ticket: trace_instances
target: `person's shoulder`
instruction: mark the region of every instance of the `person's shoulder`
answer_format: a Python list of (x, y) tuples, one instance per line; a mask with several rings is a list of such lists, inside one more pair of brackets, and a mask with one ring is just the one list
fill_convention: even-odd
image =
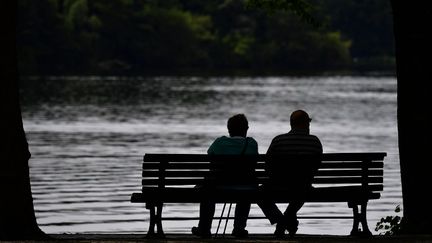
[(216, 138), (211, 144), (207, 151), (208, 154), (213, 154), (217, 152), (224, 143), (226, 143), (226, 136), (223, 136)]
[(320, 140), (318, 137), (319, 136), (313, 135), (311, 134), (310, 136), (316, 145), (316, 146), (320, 147), (320, 151), (321, 149), (320, 153), (324, 152), (321, 150), (323, 150), (321, 141)]
[(274, 141), (275, 141), (286, 138), (288, 135), (289, 137), (289, 133), (282, 133), (284, 134), (280, 134), (276, 136), (271, 140)]
[(258, 143), (254, 138), (250, 137), (246, 138), (248, 139), (248, 143), (252, 145), (250, 146), (253, 146), (257, 151), (258, 149)]
[(227, 140), (227, 137), (226, 136), (223, 136), (216, 138), (212, 143), (211, 147), (212, 146), (213, 146), (223, 143)]
[[(252, 149), (252, 153), (254, 154), (258, 154), (258, 143), (255, 139), (251, 137), (247, 137), (246, 140), (247, 138), (248, 146), (247, 144), (248, 148), (248, 149)], [(250, 153), (249, 151), (248, 153)]]
[(213, 141), (216, 142), (220, 142), (225, 141), (230, 139), (226, 136), (221, 136), (217, 138)]
[(317, 140), (320, 141), (319, 137), (315, 135), (312, 134), (308, 135), (312, 138)]

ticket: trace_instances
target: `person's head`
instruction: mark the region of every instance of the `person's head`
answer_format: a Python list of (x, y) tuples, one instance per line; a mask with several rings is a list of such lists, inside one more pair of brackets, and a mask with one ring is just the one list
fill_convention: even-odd
[(238, 114), (229, 118), (227, 124), (229, 134), (231, 137), (235, 136), (239, 136), (246, 137), (247, 131), (249, 127), (248, 126), (248, 121), (245, 115), (243, 114)]
[(312, 121), (312, 120), (306, 112), (302, 110), (296, 110), (291, 114), (290, 119), (291, 128), (294, 129), (309, 129), (310, 122)]

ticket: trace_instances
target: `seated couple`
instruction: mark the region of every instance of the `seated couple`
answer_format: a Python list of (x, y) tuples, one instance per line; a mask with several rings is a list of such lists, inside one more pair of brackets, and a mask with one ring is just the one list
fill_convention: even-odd
[[(297, 110), (292, 113), (290, 117), (291, 130), (287, 133), (276, 136), (272, 141), (266, 155), (303, 154), (322, 154), (322, 146), (320, 140), (315, 136), (309, 134), (309, 127), (312, 120), (306, 112), (302, 110)], [(295, 161), (266, 161), (266, 170), (269, 174), (270, 179), (269, 183), (261, 186), (261, 188), (271, 188), (287, 190), (291, 193), (298, 195), (305, 195), (312, 186), (313, 172), (318, 169), (319, 161), (308, 161), (309, 165), (301, 165)], [(258, 154), (258, 145), (255, 139), (247, 137), (248, 121), (244, 114), (237, 114), (229, 119), (227, 124), (229, 137), (223, 136), (216, 139), (211, 145), (208, 150), (208, 154), (242, 154), (253, 155)], [(274, 202), (264, 200), (258, 204), (266, 217), (272, 225), (276, 223), (276, 229), (274, 233), (276, 237), (283, 237), (286, 230), (291, 237), (296, 233), (298, 225), (297, 213), (303, 205), (305, 201), (301, 200), (291, 201), (283, 214)], [(215, 211), (215, 203), (210, 201), (203, 200), (200, 205), (200, 218), (198, 226), (192, 228), (192, 233), (197, 236), (204, 238), (211, 238), (211, 229), (212, 221)], [(232, 235), (240, 238), (248, 236), (248, 232), (245, 228), (249, 214), (251, 203), (245, 202), (236, 202), (234, 224)], [(254, 174), (250, 169), (254, 169), (256, 165), (242, 165), (241, 180), (245, 179), (247, 182), (241, 184), (241, 187), (248, 183), (250, 187), (258, 187), (249, 177)]]

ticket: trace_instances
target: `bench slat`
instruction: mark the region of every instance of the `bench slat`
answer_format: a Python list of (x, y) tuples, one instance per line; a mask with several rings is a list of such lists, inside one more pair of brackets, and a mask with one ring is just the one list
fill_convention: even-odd
[[(327, 178), (322, 177), (318, 178), (314, 178), (313, 183), (316, 184), (361, 184), (365, 180), (360, 177), (343, 177), (331, 178), (333, 177)], [(202, 184), (204, 181), (204, 179), (196, 178), (164, 178), (164, 184), (168, 186), (185, 185), (189, 185), (193, 186), (198, 184)], [(159, 179), (153, 178), (155, 179), (145, 178), (142, 181), (142, 185), (157, 185), (160, 183)], [(383, 183), (383, 177), (368, 177), (366, 181), (369, 183)], [(265, 178), (262, 179), (258, 178), (258, 183), (264, 183), (269, 179)]]
[[(368, 186), (368, 191), (375, 192), (383, 191), (384, 187), (382, 184), (372, 184)], [(157, 185), (147, 185), (142, 187), (142, 191), (151, 190), (160, 189), (162, 188), (158, 188)], [(338, 186), (338, 188), (357, 188), (360, 186), (349, 186), (343, 185), (345, 186)], [(315, 185), (313, 186), (317, 189), (326, 188), (326, 186), (324, 185)], [(191, 189), (194, 187), (190, 187), (186, 188), (182, 187), (179, 189)]]
[(369, 177), (365, 179), (361, 177), (345, 177), (327, 178), (321, 177), (319, 178), (314, 178), (313, 181), (314, 184), (352, 184), (365, 182), (370, 183), (383, 183), (383, 178), (381, 177)]
[[(204, 198), (211, 198), (217, 202), (233, 202), (245, 200), (255, 203), (263, 200), (263, 198), (269, 199), (276, 202), (287, 202), (294, 197), (288, 190), (278, 190), (276, 193), (271, 191), (249, 191), (239, 190), (207, 191), (201, 191), (195, 188), (166, 188), (162, 189), (154, 188), (148, 188), (141, 193), (138, 193), (131, 199), (135, 202), (156, 202), (160, 200), (164, 202), (200, 202)], [(307, 202), (339, 202), (356, 201), (368, 199), (376, 199), (380, 197), (380, 193), (363, 191), (365, 190), (361, 187), (357, 186), (343, 186), (339, 187), (331, 187), (315, 188), (307, 198)]]
[[(163, 174), (167, 177), (203, 177), (208, 176), (212, 173), (208, 170), (200, 170), (202, 171), (196, 170), (166, 170)], [(363, 171), (358, 169), (359, 170), (353, 170), (319, 170), (316, 175), (317, 176), (346, 176), (363, 176)], [(157, 170), (143, 170), (142, 175), (144, 177), (159, 177), (162, 173)], [(368, 170), (367, 173), (368, 176), (383, 176), (383, 170)], [(258, 177), (264, 177), (268, 174), (266, 172), (261, 170), (262, 171), (256, 171), (255, 174)]]
[[(361, 176), (363, 175), (363, 171), (361, 170), (319, 170), (315, 176)], [(367, 173), (368, 176), (383, 176), (383, 171), (382, 169), (380, 170), (368, 170)]]
[[(160, 163), (150, 162), (143, 162), (143, 169), (158, 169), (164, 167), (167, 169), (205, 169), (216, 168), (219, 166), (210, 164), (210, 162), (180, 162), (182, 163), (176, 162), (167, 162), (165, 166)], [(333, 169), (342, 168), (353, 169), (357, 168), (360, 169), (364, 166), (367, 168), (383, 168), (383, 162), (371, 162), (367, 163), (359, 162), (328, 162), (322, 161), (320, 168), (325, 169)], [(264, 169), (266, 164), (262, 163), (258, 163), (255, 168), (258, 169)]]
[(320, 165), (320, 169), (346, 168), (352, 169), (355, 168), (363, 168), (364, 165), (367, 168), (383, 168), (383, 162), (370, 162), (366, 163), (360, 162), (327, 162), (323, 161)]
[[(322, 161), (366, 161), (383, 160), (387, 153), (379, 152), (374, 153), (326, 153), (322, 155)], [(209, 156), (204, 154), (145, 154), (143, 160), (149, 162), (171, 161), (186, 162), (193, 162), (204, 161), (208, 160)], [(258, 161), (265, 161), (266, 155), (264, 154), (253, 156), (249, 156), (252, 157), (257, 158)], [(226, 155), (219, 155), (217, 156), (211, 156), (214, 158), (221, 158)], [(296, 155), (291, 155), (285, 156), (284, 157), (292, 156), (294, 159)], [(228, 157), (233, 157), (232, 155)], [(246, 155), (242, 155), (243, 157)]]

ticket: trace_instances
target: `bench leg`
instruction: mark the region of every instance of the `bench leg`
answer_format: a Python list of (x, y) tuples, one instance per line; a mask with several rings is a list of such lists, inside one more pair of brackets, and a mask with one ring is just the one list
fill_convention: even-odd
[(348, 207), (353, 209), (353, 227), (351, 231), (350, 235), (358, 235), (359, 233), (359, 213), (357, 204), (348, 202)]
[[(165, 237), (162, 226), (162, 211), (163, 205), (164, 204), (160, 203), (155, 206), (154, 204), (145, 206), (150, 210), (150, 216), (149, 229), (146, 236), (148, 238), (163, 238)], [(155, 232), (155, 225), (157, 228), (157, 235)]]
[(362, 225), (363, 233), (363, 235), (367, 236), (371, 236), (372, 234), (368, 227), (366, 214), (367, 212), (367, 202), (366, 202), (361, 205), (361, 216), (360, 221)]
[(147, 233), (147, 238), (151, 238), (155, 236), (155, 229), (154, 231), (156, 220), (155, 211), (155, 207), (151, 205), (152, 206), (147, 205), (146, 208), (148, 208), (150, 211), (150, 216), (149, 229)]
[(162, 225), (162, 214), (163, 204), (161, 203), (157, 205), (156, 223), (157, 229), (157, 233), (159, 237), (164, 238), (164, 233)]
[[(367, 202), (362, 203), (360, 204), (361, 208), (361, 211), (359, 212), (358, 204), (357, 203), (349, 202), (347, 206), (353, 209), (353, 227), (351, 232), (350, 235), (355, 236), (371, 236), (372, 234), (369, 229), (367, 222), (366, 214), (367, 208)], [(362, 230), (359, 229), (359, 226), (360, 222), (362, 226)]]

